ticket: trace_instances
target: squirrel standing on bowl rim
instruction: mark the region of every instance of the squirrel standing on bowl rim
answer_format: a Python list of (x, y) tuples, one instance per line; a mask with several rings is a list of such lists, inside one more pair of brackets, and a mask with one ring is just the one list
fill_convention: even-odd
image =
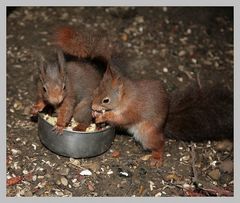
[(63, 130), (69, 123), (73, 116), (78, 125), (73, 129), (84, 131), (90, 124), (92, 120), (91, 111), (92, 94), (94, 89), (98, 86), (101, 79), (101, 76), (95, 65), (81, 60), (77, 61), (66, 62), (62, 51), (58, 49), (57, 54), (57, 59), (53, 62), (46, 62), (42, 56), (39, 65), (39, 78), (37, 82), (37, 98), (35, 103), (32, 107), (31, 112), (32, 115), (35, 115), (43, 110), (45, 106), (49, 104), (55, 108), (57, 112), (57, 121), (56, 125), (53, 130), (55, 130), (58, 134), (62, 134)]
[(189, 141), (193, 141), (214, 140), (226, 138), (233, 139), (233, 93), (227, 89), (220, 86), (201, 88), (196, 85), (192, 85), (182, 90), (177, 90), (169, 96), (160, 80), (133, 80), (121, 74), (116, 70), (121, 70), (121, 64), (115, 62), (114, 56), (111, 52), (111, 45), (107, 44), (104, 38), (89, 37), (82, 31), (77, 32), (72, 28), (66, 27), (58, 29), (56, 40), (57, 44), (67, 53), (79, 57), (94, 57), (98, 56), (106, 62), (107, 68), (98, 88), (94, 91), (92, 105), (92, 114), (95, 119), (96, 123), (106, 122), (127, 129), (134, 137), (138, 141), (142, 144), (143, 148), (151, 150), (152, 154), (151, 165), (158, 167), (163, 164), (164, 142), (166, 137)]

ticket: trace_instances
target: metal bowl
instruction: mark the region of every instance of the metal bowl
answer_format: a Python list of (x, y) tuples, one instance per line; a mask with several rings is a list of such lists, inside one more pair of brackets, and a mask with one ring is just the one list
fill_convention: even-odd
[(44, 145), (50, 150), (57, 154), (68, 157), (77, 158), (82, 158), (91, 157), (99, 155), (103, 153), (109, 149), (114, 139), (115, 135), (115, 131), (114, 127), (110, 126), (110, 127), (99, 131), (93, 132), (86, 132), (72, 131), (64, 130), (62, 135), (59, 135), (52, 131), (53, 126), (49, 123), (43, 118), (43, 114), (40, 113), (38, 117), (38, 134), (41, 141), (43, 145)]

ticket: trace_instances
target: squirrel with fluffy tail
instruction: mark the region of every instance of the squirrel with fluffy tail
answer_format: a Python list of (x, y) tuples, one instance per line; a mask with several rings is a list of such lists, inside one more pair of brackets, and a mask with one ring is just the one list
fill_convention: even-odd
[(133, 135), (135, 139), (141, 143), (144, 149), (152, 150), (151, 165), (158, 167), (163, 164), (164, 142), (166, 137), (189, 141), (195, 141), (227, 139), (233, 139), (233, 93), (226, 88), (221, 87), (220, 85), (210, 88), (201, 88), (196, 85), (192, 85), (182, 90), (175, 91), (169, 96), (160, 80), (133, 80), (121, 74), (116, 70), (121, 70), (121, 65), (114, 60), (114, 55), (111, 51), (112, 47), (111, 43), (107, 42), (106, 38), (96, 37), (90, 38), (82, 32), (77, 32), (73, 29), (69, 27), (58, 30), (56, 40), (57, 44), (67, 53), (75, 56), (92, 58), (96, 56), (106, 62), (107, 68), (98, 88), (93, 92), (92, 110), (92, 114), (95, 119), (96, 123), (106, 122), (126, 129)]

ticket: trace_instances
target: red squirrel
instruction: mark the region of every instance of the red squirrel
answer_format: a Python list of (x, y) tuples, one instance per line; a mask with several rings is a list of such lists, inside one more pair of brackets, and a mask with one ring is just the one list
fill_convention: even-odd
[(164, 125), (165, 127), (169, 106), (169, 100), (168, 95), (160, 81), (155, 80), (149, 81), (145, 80), (133, 81), (124, 77), (121, 77), (115, 70), (108, 67), (99, 87), (94, 92), (92, 108), (96, 123), (107, 122), (127, 129), (133, 135), (135, 139), (141, 143), (144, 149), (150, 149), (152, 152), (152, 156), (151, 165), (160, 166), (162, 165), (164, 144)]
[(40, 62), (39, 69), (39, 79), (37, 83), (37, 98), (36, 102), (33, 106), (31, 112), (32, 115), (36, 115), (37, 113), (42, 111), (47, 104), (54, 106), (58, 114), (56, 126), (55, 125), (54, 129), (57, 133), (61, 134), (70, 121), (72, 117), (79, 123), (73, 130), (85, 130), (86, 126), (87, 128), (91, 122), (92, 118), (91, 113), (91, 107), (92, 95), (93, 91), (98, 85), (100, 81), (101, 77), (97, 69), (94, 65), (84, 61), (79, 61), (65, 62), (64, 56), (61, 50), (58, 50), (57, 56), (57, 60), (54, 62), (47, 62), (42, 58)]
[(97, 56), (101, 59), (105, 60), (108, 67), (99, 86), (94, 92), (92, 106), (92, 114), (95, 119), (96, 123), (107, 122), (125, 128), (141, 143), (143, 147), (152, 151), (151, 165), (159, 167), (163, 164), (164, 141), (165, 137), (169, 137), (191, 141), (199, 141), (211, 139), (229, 138), (232, 139), (233, 135), (233, 100), (231, 92), (218, 86), (217, 88), (212, 88), (200, 89), (199, 87), (191, 86), (183, 90), (179, 90), (173, 93), (169, 96), (161, 82), (156, 80), (132, 80), (123, 76), (116, 70), (121, 70), (120, 64), (116, 62), (112, 50), (112, 46), (105, 38), (97, 37), (87, 37), (84, 31), (76, 31), (69, 27), (59, 29), (56, 35), (56, 43), (67, 53), (79, 57), (86, 57), (93, 58)]
[(163, 162), (163, 156), (164, 140), (165, 136), (190, 141), (197, 141), (226, 138), (232, 139), (233, 133), (233, 102), (232, 93), (226, 89), (222, 89), (218, 87), (203, 89), (191, 86), (180, 92), (173, 93), (171, 100), (160, 81), (152, 80), (131, 80), (122, 76), (115, 70), (108, 67), (99, 87), (94, 92), (92, 106), (92, 114), (95, 119), (96, 123), (108, 122), (126, 129), (133, 134), (134, 138), (141, 143), (144, 148), (152, 151), (152, 156), (151, 165), (159, 167)]

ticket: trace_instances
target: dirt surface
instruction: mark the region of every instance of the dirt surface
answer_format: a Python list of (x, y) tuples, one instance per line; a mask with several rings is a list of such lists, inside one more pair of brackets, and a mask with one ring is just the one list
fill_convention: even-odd
[[(117, 135), (110, 149), (100, 156), (87, 159), (72, 159), (56, 155), (44, 147), (40, 142), (37, 131), (37, 123), (32, 122), (29, 118), (29, 110), (35, 99), (35, 77), (37, 73), (36, 59), (39, 52), (50, 55), (52, 51), (51, 37), (55, 27), (61, 25), (84, 26), (96, 31), (100, 28), (108, 30), (114, 39), (122, 41), (130, 65), (127, 71), (129, 75), (135, 78), (151, 78), (163, 80), (169, 91), (183, 86), (197, 79), (202, 86), (208, 83), (221, 82), (232, 90), (233, 84), (233, 23), (232, 10), (228, 8), (134, 8), (89, 8), (77, 7), (59, 8), (22, 7), (14, 10), (8, 15), (7, 22), (7, 161), (7, 196), (216, 196), (233, 196), (233, 154), (232, 143), (227, 141), (217, 142), (206, 141), (201, 143), (192, 143), (166, 139), (164, 167), (158, 168), (149, 168), (149, 152), (144, 151), (140, 145), (129, 135)], [(86, 176), (79, 174), (86, 169), (90, 170), (92, 175)]]

